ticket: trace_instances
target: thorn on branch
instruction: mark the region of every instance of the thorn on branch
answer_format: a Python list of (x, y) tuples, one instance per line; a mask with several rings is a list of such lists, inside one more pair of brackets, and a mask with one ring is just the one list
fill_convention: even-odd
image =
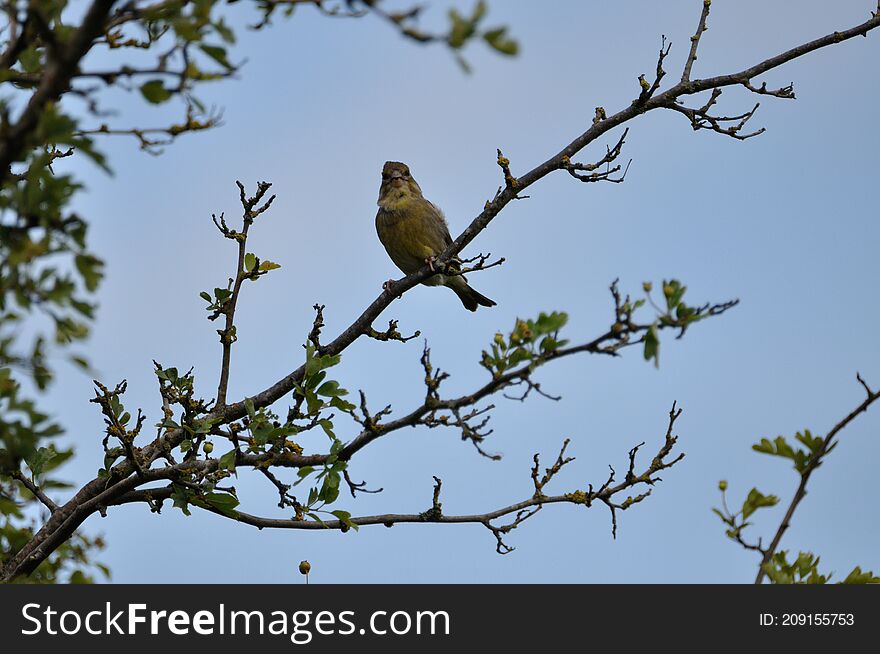
[(742, 83), (745, 88), (754, 93), (761, 95), (768, 95), (785, 99), (797, 99), (794, 92), (793, 83), (775, 90), (768, 89), (765, 81), (760, 87), (754, 87), (749, 80), (747, 80)]
[(667, 46), (666, 35), (661, 35), (661, 46), (659, 52), (655, 75), (654, 83), (649, 83), (643, 74), (638, 78), (641, 89), (640, 95), (635, 102), (639, 105), (642, 105), (654, 95), (659, 88), (661, 81), (666, 73), (663, 67), (663, 62), (668, 55), (672, 45), (670, 41)]
[(237, 240), (237, 233), (235, 230), (229, 229), (225, 221), (225, 215), (222, 211), (219, 217), (219, 220), (215, 214), (212, 214), (212, 221), (224, 237), (233, 240)]
[(538, 505), (532, 509), (523, 509), (517, 512), (515, 519), (510, 523), (500, 526), (494, 526), (488, 520), (483, 523), (485, 527), (491, 531), (496, 539), (496, 551), (498, 554), (505, 555), (515, 550), (515, 547), (509, 546), (503, 541), (503, 536), (507, 534), (518, 526), (523, 522), (534, 515), (541, 510), (542, 505)]
[(564, 441), (556, 460), (553, 465), (546, 469), (542, 478), (538, 480), (539, 468), (539, 455), (537, 452), (533, 458), (534, 464), (531, 471), (531, 475), (535, 489), (534, 497), (539, 499), (545, 496), (543, 489), (561, 469), (565, 465), (575, 460), (575, 457), (565, 457), (565, 452), (571, 440), (567, 438)]
[(862, 385), (866, 392), (869, 398), (873, 397), (875, 394), (869, 386), (857, 371), (856, 377), (858, 382)]
[[(612, 167), (611, 163), (615, 161), (622, 151), (628, 132), (628, 127), (613, 148), (606, 147), (606, 155), (597, 162), (588, 164), (572, 162), (568, 156), (562, 156), (560, 160), (560, 167), (564, 169), (574, 178), (586, 183), (604, 181), (615, 183), (623, 182), (632, 160), (628, 162), (620, 177), (612, 177), (616, 173), (622, 170), (619, 164)], [(602, 166), (606, 167), (605, 171), (595, 172)], [(579, 171), (589, 172), (589, 175), (580, 174)]]
[(365, 394), (363, 390), (359, 390), (360, 400), (360, 407), (363, 418), (358, 417), (353, 410), (350, 413), (353, 419), (360, 424), (365, 430), (375, 432), (382, 417), (391, 413), (391, 405), (387, 405), (381, 410), (374, 415), (371, 415), (368, 409)]
[(250, 224), (258, 216), (267, 210), (271, 205), (276, 197), (275, 195), (270, 196), (266, 202), (261, 205), (259, 204), (272, 184), (267, 182), (258, 182), (256, 191), (253, 197), (247, 198), (244, 186), (240, 181), (235, 180), (240, 192), (240, 202), (243, 208), (243, 217), (245, 224)]
[(278, 508), (284, 508), (290, 506), (296, 510), (299, 504), (296, 498), (288, 493), (292, 486), (282, 482), (270, 471), (264, 466), (254, 467), (267, 478), (276, 488), (279, 494)]
[(430, 359), (430, 349), (425, 341), (423, 352), (420, 358), (425, 374), (424, 381), (426, 388), (426, 404), (431, 404), (439, 401), (439, 394), (438, 390), (440, 385), (445, 379), (449, 377), (448, 373), (443, 372), (439, 369), (435, 371)]
[[(642, 442), (633, 447), (629, 452), (629, 467), (625, 477), (626, 481), (629, 483), (635, 482), (637, 478), (634, 473), (635, 461), (636, 455), (640, 447), (644, 446), (646, 442), (642, 441)], [(653, 484), (652, 480), (648, 479), (646, 483)]]
[(524, 402), (533, 390), (541, 396), (553, 401), (560, 401), (563, 397), (552, 395), (542, 390), (540, 383), (534, 382), (527, 376), (508, 384), (508, 386), (519, 386), (525, 384), (526, 388), (521, 395), (517, 396), (506, 393), (501, 393), (505, 398), (517, 401)]
[(398, 321), (393, 319), (389, 321), (389, 326), (387, 330), (383, 332), (378, 332), (371, 326), (365, 331), (365, 335), (376, 340), (387, 342), (388, 341), (398, 341), (403, 343), (421, 336), (420, 330), (416, 330), (411, 336), (402, 336), (398, 329)]
[(323, 312), (325, 305), (315, 303), (312, 308), (316, 311), (316, 316), (314, 320), (312, 329), (308, 335), (308, 339), (314, 346), (316, 351), (321, 350), (320, 339), (321, 330), (324, 326)]
[(736, 116), (716, 116), (708, 113), (722, 93), (721, 89), (714, 88), (707, 103), (699, 108), (690, 108), (676, 101), (665, 104), (664, 106), (685, 115), (690, 121), (695, 132), (701, 129), (708, 129), (739, 140), (745, 140), (760, 135), (767, 130), (763, 127), (753, 132), (742, 134), (740, 132), (752, 117), (760, 106), (759, 102), (749, 111)]
[[(485, 254), (480, 253), (474, 257), (463, 259), (457, 259), (458, 269), (452, 269), (448, 266), (444, 273), (448, 276), (453, 276), (466, 274), (472, 272), (486, 270), (503, 264), (507, 261), (503, 256), (492, 263), (486, 263), (491, 257), (491, 253)], [(529, 196), (523, 196), (519, 199), (527, 198)], [(474, 264), (469, 266), (466, 264)]]
[(385, 489), (381, 487), (377, 489), (367, 489), (366, 487), (367, 481), (357, 482), (353, 482), (349, 474), (348, 470), (344, 470), (343, 473), (344, 478), (349, 487), (352, 498), (355, 498), (357, 492), (369, 494), (375, 494), (380, 493)]
[(517, 178), (512, 175), (510, 168), (510, 163), (509, 159), (505, 157), (500, 149), (497, 149), (497, 163), (501, 168), (503, 172), (506, 188), (516, 194), (516, 191), (519, 185)]
[(434, 521), (439, 520), (442, 516), (442, 504), (439, 499), (442, 485), (442, 480), (436, 476), (432, 476), (435, 482), (432, 499), (432, 507), (426, 511), (420, 514), (420, 518), (426, 521)]

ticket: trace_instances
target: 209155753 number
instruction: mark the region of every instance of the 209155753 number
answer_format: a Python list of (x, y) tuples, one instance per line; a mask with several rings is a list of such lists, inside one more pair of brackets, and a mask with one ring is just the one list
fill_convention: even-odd
[(850, 613), (784, 613), (778, 616), (766, 613), (761, 615), (760, 624), (764, 626), (771, 626), (775, 625), (784, 626), (850, 626), (854, 625), (854, 614)]

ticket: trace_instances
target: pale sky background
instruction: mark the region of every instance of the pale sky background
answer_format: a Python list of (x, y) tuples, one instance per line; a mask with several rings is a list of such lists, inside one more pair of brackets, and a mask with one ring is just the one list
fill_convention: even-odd
[[(676, 427), (687, 459), (665, 474), (649, 500), (621, 514), (615, 542), (606, 508), (551, 505), (506, 538), (517, 551), (499, 557), (492, 534), (478, 525), (372, 527), (349, 533), (257, 530), (202, 512), (186, 518), (168, 503), (160, 517), (141, 505), (113, 509), (83, 526), (110, 544), (100, 556), (118, 582), (302, 582), (295, 565), (311, 560), (314, 582), (751, 582), (758, 558), (727, 540), (710, 508), (718, 503), (717, 480), (727, 479), (735, 503), (753, 486), (789, 501), (798, 481), (787, 462), (751, 452), (754, 441), (807, 428), (823, 434), (864, 398), (855, 373), (880, 386), (876, 185), (880, 155), (878, 62), (880, 34), (808, 55), (761, 79), (774, 87), (794, 81), (798, 101), (765, 98), (753, 124), (769, 131), (745, 143), (691, 128), (680, 114), (656, 112), (633, 121), (624, 156), (634, 160), (624, 185), (584, 185), (559, 172), (528, 190), (532, 199), (512, 204), (465, 252), (504, 255), (509, 263), (470, 279), (499, 306), (470, 315), (447, 289), (415, 288), (383, 315), (428, 338), (435, 365), (451, 373), (444, 393), (457, 396), (485, 382), (479, 355), (497, 330), (509, 330), (516, 318), (558, 309), (570, 312), (569, 339), (587, 341), (611, 324), (609, 283), (619, 276), (622, 290), (640, 293), (642, 280), (682, 279), (692, 303), (740, 298), (741, 305), (722, 317), (697, 325), (680, 342), (664, 336), (658, 371), (633, 348), (620, 359), (572, 357), (538, 371), (535, 380), (564, 400), (498, 401), (487, 449), (504, 454), (501, 463), (482, 458), (452, 430), (403, 430), (372, 444), (353, 461), (350, 474), (386, 491), (336, 504), (354, 514), (422, 511), (430, 506), (433, 474), (443, 478), (443, 508), (448, 514), (486, 511), (530, 496), (533, 452), (551, 462), (566, 436), (576, 459), (547, 491), (559, 493), (602, 483), (610, 463), (623, 475), (630, 447), (645, 439), (644, 465), (660, 445), (673, 399), (685, 409)], [(501, 147), (519, 175), (557, 151), (587, 127), (597, 104), (614, 113), (638, 95), (637, 75), (653, 73), (661, 33), (672, 39), (668, 83), (678, 78), (701, 2), (494, 2), (486, 24), (508, 24), (523, 48), (517, 59), (503, 58), (474, 43), (466, 52), (475, 72), (465, 76), (443, 47), (417, 47), (377, 19), (333, 20), (305, 8), (258, 35), (243, 29), (232, 59), (249, 59), (239, 78), (204, 88), (201, 98), (224, 109), (223, 128), (182, 138), (158, 158), (139, 152), (132, 138), (103, 142), (117, 174), (111, 179), (77, 157), (76, 171), (88, 183), (76, 206), (92, 222), (91, 246), (108, 261), (95, 331), (85, 349), (106, 384), (129, 380), (128, 408), (143, 407), (153, 425), (161, 413), (151, 359), (183, 369), (195, 366), (200, 393), (214, 394), (220, 354), (214, 323), (206, 322), (199, 291), (223, 285), (234, 268), (234, 250), (211, 225), (211, 212), (239, 215), (235, 182), (273, 181), (278, 200), (253, 228), (252, 250), (284, 267), (247, 289), (240, 302), (230, 399), (257, 393), (300, 364), (315, 301), (326, 304), (326, 337), (337, 334), (378, 294), (382, 281), (398, 274), (376, 238), (373, 224), (381, 164), (388, 158), (408, 162), (427, 197), (444, 209), (455, 236), (476, 215), (501, 181), (494, 148)], [(880, 452), (880, 408), (843, 432), (840, 446), (816, 475), (782, 547), (812, 551), (841, 579), (855, 564), (880, 572), (875, 466)], [(875, 5), (871, 0), (795, 1), (715, 1), (694, 76), (733, 72), (810, 39), (863, 22)], [(391, 402), (399, 416), (422, 399), (421, 339), (402, 345), (363, 340), (346, 351), (336, 377), (350, 390), (364, 388), (374, 409)], [(87, 375), (65, 367), (47, 399), (78, 452), (63, 473), (78, 485), (93, 477), (101, 461), (102, 424)], [(118, 125), (152, 126), (179, 119), (180, 109), (148, 107), (135, 94), (117, 97)], [(276, 516), (276, 492), (260, 476), (243, 470), (237, 482), (243, 510)], [(740, 114), (755, 102), (747, 93), (730, 89), (721, 97), (721, 111)], [(784, 509), (761, 512), (753, 534), (769, 539)], [(422, 24), (444, 26), (446, 3), (434, 1)], [(308, 452), (325, 445), (317, 432), (302, 442)], [(337, 433), (349, 439), (356, 429), (340, 417)], [(600, 158), (606, 141), (592, 145), (583, 160)]]

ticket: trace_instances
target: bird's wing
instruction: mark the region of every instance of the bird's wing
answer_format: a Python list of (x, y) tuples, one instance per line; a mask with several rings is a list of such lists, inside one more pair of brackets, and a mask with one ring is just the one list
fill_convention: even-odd
[(442, 236), (444, 245), (444, 249), (450, 245), (453, 242), (445, 216), (442, 210), (434, 203), (430, 203), (431, 205), (436, 211), (440, 219)]

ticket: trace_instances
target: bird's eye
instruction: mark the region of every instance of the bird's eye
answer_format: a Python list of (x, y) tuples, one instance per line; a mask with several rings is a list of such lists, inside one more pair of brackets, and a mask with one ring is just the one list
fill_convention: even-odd
[(390, 179), (390, 175), (386, 173), (383, 173), (381, 176), (383, 181), (387, 181)]

